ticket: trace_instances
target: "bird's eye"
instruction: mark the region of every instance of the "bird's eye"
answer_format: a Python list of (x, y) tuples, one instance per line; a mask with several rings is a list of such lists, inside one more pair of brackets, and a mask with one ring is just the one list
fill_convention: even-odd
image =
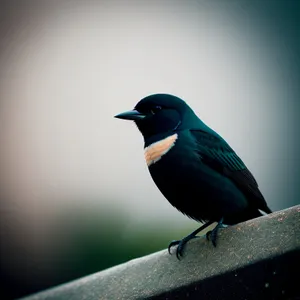
[(160, 106), (155, 106), (155, 107), (151, 109), (151, 112), (153, 115), (162, 109), (162, 107)]

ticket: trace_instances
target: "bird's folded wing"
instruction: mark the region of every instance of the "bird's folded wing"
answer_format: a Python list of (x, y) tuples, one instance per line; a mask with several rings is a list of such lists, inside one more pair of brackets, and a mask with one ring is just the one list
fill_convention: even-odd
[(236, 184), (239, 189), (253, 198), (257, 207), (267, 212), (271, 212), (267, 206), (265, 200), (258, 187), (258, 185), (255, 179), (243, 162), (229, 145), (220, 137), (211, 134), (201, 130), (190, 130), (197, 142), (197, 151), (201, 158), (202, 162), (215, 170), (231, 179)]

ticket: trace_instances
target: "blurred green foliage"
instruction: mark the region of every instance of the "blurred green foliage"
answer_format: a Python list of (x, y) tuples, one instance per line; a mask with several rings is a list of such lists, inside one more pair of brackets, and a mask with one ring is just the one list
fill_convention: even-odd
[(171, 240), (182, 237), (186, 235), (197, 226), (197, 222), (191, 222), (191, 227), (174, 231), (170, 225), (166, 225), (164, 222), (152, 224), (140, 224), (130, 223), (131, 219), (127, 219), (123, 216), (115, 212), (106, 214), (91, 212), (86, 216), (78, 216), (77, 220), (88, 220), (81, 224), (76, 224), (72, 233), (71, 244), (65, 253), (65, 261), (72, 261), (73, 271), (69, 273), (70, 277), (81, 277), (125, 262), (129, 260), (149, 254), (166, 248)]

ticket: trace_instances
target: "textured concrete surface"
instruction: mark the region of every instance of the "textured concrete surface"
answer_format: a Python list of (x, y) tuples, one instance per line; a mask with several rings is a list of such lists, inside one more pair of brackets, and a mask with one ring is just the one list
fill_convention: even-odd
[(295, 297), (300, 295), (299, 288), (294, 284), (295, 278), (299, 278), (298, 273), (300, 266), (300, 205), (223, 229), (219, 231), (218, 244), (216, 249), (203, 237), (190, 241), (185, 248), (184, 257), (178, 262), (175, 254), (171, 256), (164, 250), (145, 257), (139, 258), (117, 266), (83, 278), (36, 294), (22, 299), (32, 300), (53, 299), (87, 299), (91, 300), (98, 299), (218, 299), (299, 299)]

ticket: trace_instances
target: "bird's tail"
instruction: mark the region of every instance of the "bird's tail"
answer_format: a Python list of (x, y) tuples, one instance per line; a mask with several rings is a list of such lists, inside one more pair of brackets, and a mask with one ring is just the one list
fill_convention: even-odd
[(247, 214), (248, 219), (251, 219), (266, 215), (272, 213), (272, 210), (266, 205), (265, 207), (257, 209), (258, 208), (247, 210), (246, 214)]
[(262, 215), (266, 215), (272, 213), (272, 210), (266, 205), (264, 208), (260, 209), (258, 209), (261, 214)]
[(243, 212), (239, 214), (239, 221), (236, 223), (242, 222), (248, 220), (254, 219), (268, 214), (273, 212), (267, 207), (267, 208), (260, 209), (254, 208), (249, 208)]
[(264, 215), (260, 210), (256, 209), (250, 209), (252, 210), (248, 210), (245, 212), (246, 216), (245, 216), (247, 220), (253, 219), (259, 217), (260, 217)]

